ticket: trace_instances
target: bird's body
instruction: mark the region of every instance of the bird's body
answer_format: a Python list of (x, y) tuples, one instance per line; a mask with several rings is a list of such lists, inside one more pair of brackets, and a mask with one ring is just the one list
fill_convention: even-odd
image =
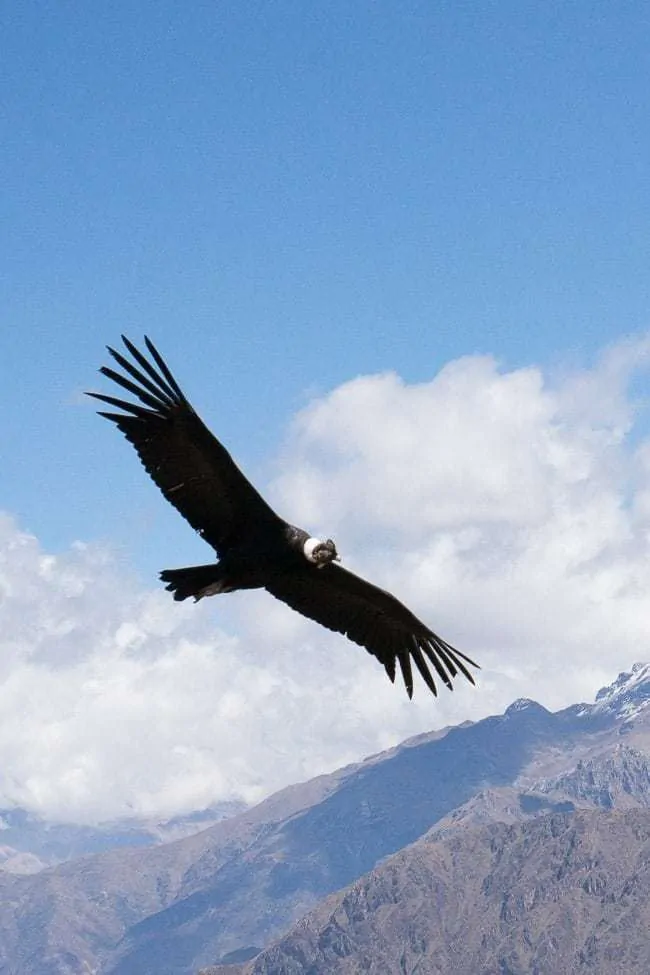
[[(174, 599), (181, 600), (193, 595), (196, 601), (204, 596), (244, 589), (264, 588), (268, 580), (280, 573), (298, 573), (305, 562), (305, 547), (311, 540), (307, 533), (278, 519), (268, 523), (260, 544), (245, 545), (225, 553), (216, 563), (175, 570), (164, 570), (161, 574), (162, 580), (168, 583), (167, 588), (174, 593)], [(312, 539), (316, 543), (320, 543), (319, 539)]]
[(135, 448), (144, 466), (164, 495), (215, 551), (219, 561), (205, 565), (162, 571), (161, 578), (178, 601), (246, 589), (263, 588), (301, 614), (363, 646), (382, 663), (393, 682), (398, 661), (409, 697), (413, 693), (412, 661), (434, 695), (437, 689), (429, 665), (449, 688), (459, 671), (473, 684), (467, 665), (478, 666), (435, 634), (392, 595), (341, 567), (333, 540), (322, 541), (279, 517), (241, 472), (219, 440), (213, 436), (194, 411), (154, 345), (145, 338), (151, 361), (124, 336), (123, 340), (133, 362), (112, 348), (108, 350), (127, 375), (103, 366), (101, 372), (137, 398), (137, 403), (95, 393), (89, 395), (122, 411), (100, 413), (115, 423)]

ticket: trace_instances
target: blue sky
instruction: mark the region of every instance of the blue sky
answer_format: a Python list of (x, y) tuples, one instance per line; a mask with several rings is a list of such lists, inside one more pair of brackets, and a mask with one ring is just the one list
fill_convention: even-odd
[[(345, 641), (318, 643), (318, 631), (278, 614), (254, 594), (187, 613), (155, 590), (158, 569), (210, 559), (211, 553), (158, 494), (117, 432), (97, 416), (83, 389), (109, 389), (96, 372), (120, 334), (152, 336), (202, 416), (286, 517), (328, 533), (366, 572), (434, 614), (431, 623), (484, 662), (481, 695), (436, 705), (435, 721), (459, 721), (538, 693), (554, 707), (591, 693), (647, 644), (646, 612), (634, 595), (646, 591), (650, 518), (650, 457), (644, 401), (650, 319), (650, 15), (647, 4), (564, 2), (221, 2), (25, 3), (3, 10), (0, 303), (2, 489), (0, 506), (15, 522), (0, 522), (0, 561), (12, 592), (1, 627), (27, 655), (14, 665), (16, 725), (0, 725), (0, 762), (21, 786), (3, 793), (45, 811), (86, 808), (101, 779), (112, 798), (92, 815), (128, 808), (178, 810), (245, 786), (247, 796), (360, 756), (435, 723), (427, 703), (406, 710), (377, 675), (376, 712), (355, 693), (367, 659), (336, 657), (347, 682), (321, 697), (331, 667), (318, 653), (349, 654)], [(133, 768), (104, 751), (117, 713), (133, 713), (132, 739), (161, 721), (152, 700), (168, 700), (163, 656), (189, 682), (183, 708), (199, 713), (195, 688), (234, 675), (227, 638), (210, 636), (216, 624), (239, 643), (241, 734), (234, 770), (225, 771), (201, 738), (183, 744), (211, 768), (211, 787), (152, 782), (149, 799), (129, 791), (173, 746), (157, 741)], [(97, 728), (95, 757), (73, 758), (96, 714), (93, 695), (103, 674), (131, 693), (135, 659), (148, 701), (106, 696), (106, 725)], [(52, 699), (52, 726), (60, 727), (74, 689), (82, 730), (48, 737), (42, 704)], [(63, 791), (52, 751), (62, 739), (61, 769), (98, 768), (98, 778)], [(575, 665), (560, 689), (541, 663), (541, 649)], [(45, 633), (53, 670), (37, 679), (30, 662)], [(246, 658), (269, 637), (248, 612), (249, 604), (274, 634), (273, 655)], [(266, 723), (251, 746), (249, 694)], [(293, 650), (313, 642), (295, 686)], [(289, 735), (276, 769), (267, 737)], [(589, 565), (591, 587), (572, 589), (577, 566)], [(272, 688), (290, 693), (274, 725)], [(76, 661), (68, 683), (52, 684), (68, 657)], [(185, 624), (196, 642), (192, 666), (186, 664)], [(595, 634), (604, 634), (600, 658), (590, 656)], [(167, 729), (172, 742), (187, 731), (183, 722)], [(51, 744), (36, 758), (29, 750), (40, 739)]]
[(312, 391), (325, 391), (351, 376), (393, 369), (411, 381), (428, 379), (448, 358), (488, 351), (509, 365), (590, 363), (602, 345), (647, 327), (650, 303), (648, 10), (645, 4), (487, 3), (149, 3), (128, 1), (109, 5), (25, 3), (3, 12), (3, 245), (4, 505), (55, 549), (75, 538), (106, 537), (129, 543), (120, 526), (130, 489), (145, 498), (145, 487), (116, 438), (79, 401), (78, 390), (97, 387), (96, 368), (121, 331), (154, 337), (215, 427), (247, 467), (260, 477), (290, 415)]

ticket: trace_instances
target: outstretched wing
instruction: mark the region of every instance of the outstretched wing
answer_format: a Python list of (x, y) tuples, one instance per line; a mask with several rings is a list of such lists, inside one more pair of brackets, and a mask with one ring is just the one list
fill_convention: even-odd
[(438, 693), (431, 667), (446, 686), (452, 690), (452, 679), (460, 672), (473, 684), (474, 680), (466, 665), (478, 667), (471, 659), (452, 647), (434, 633), (392, 595), (334, 563), (319, 568), (309, 566), (280, 575), (267, 582), (265, 588), (274, 596), (305, 616), (336, 632), (343, 634), (375, 656), (383, 664), (390, 679), (394, 683), (397, 661), (410, 699), (413, 693), (412, 661), (434, 695)]
[(132, 402), (97, 393), (89, 395), (124, 412), (100, 412), (102, 416), (114, 422), (134, 446), (144, 467), (167, 499), (219, 554), (253, 534), (262, 524), (279, 521), (278, 517), (237, 467), (227, 450), (210, 432), (192, 408), (153, 343), (144, 337), (150, 360), (126, 338), (121, 337), (133, 361), (109, 347), (109, 352), (129, 378), (108, 367), (101, 367), (101, 373), (135, 396), (139, 402)]

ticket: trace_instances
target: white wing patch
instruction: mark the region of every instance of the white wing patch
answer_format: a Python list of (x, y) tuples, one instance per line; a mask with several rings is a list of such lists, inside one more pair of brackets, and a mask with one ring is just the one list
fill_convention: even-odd
[(307, 560), (313, 563), (317, 561), (314, 557), (314, 552), (317, 547), (323, 544), (321, 539), (313, 537), (309, 537), (303, 545), (303, 552)]

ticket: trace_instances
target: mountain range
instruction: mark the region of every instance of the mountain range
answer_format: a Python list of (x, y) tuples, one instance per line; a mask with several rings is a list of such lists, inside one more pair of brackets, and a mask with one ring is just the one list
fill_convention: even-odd
[(650, 797), (650, 665), (637, 664), (598, 694), (594, 704), (578, 704), (555, 713), (530, 700), (517, 700), (501, 715), (416, 737), (380, 755), (281, 792), (196, 834), (148, 848), (119, 849), (71, 860), (27, 877), (0, 873), (0, 971), (3, 975), (59, 975), (84, 972), (99, 975), (195, 975), (199, 968), (222, 975), (233, 973), (417, 972), (500, 973), (580, 971), (648, 972), (650, 960), (644, 951)]
[(52, 821), (20, 807), (0, 808), (0, 871), (18, 874), (34, 874), (48, 867), (88, 854), (101, 852), (118, 847), (135, 847), (156, 845), (191, 835), (244, 810), (245, 803), (237, 801), (217, 803), (206, 809), (168, 819), (158, 820), (133, 817), (92, 825)]

